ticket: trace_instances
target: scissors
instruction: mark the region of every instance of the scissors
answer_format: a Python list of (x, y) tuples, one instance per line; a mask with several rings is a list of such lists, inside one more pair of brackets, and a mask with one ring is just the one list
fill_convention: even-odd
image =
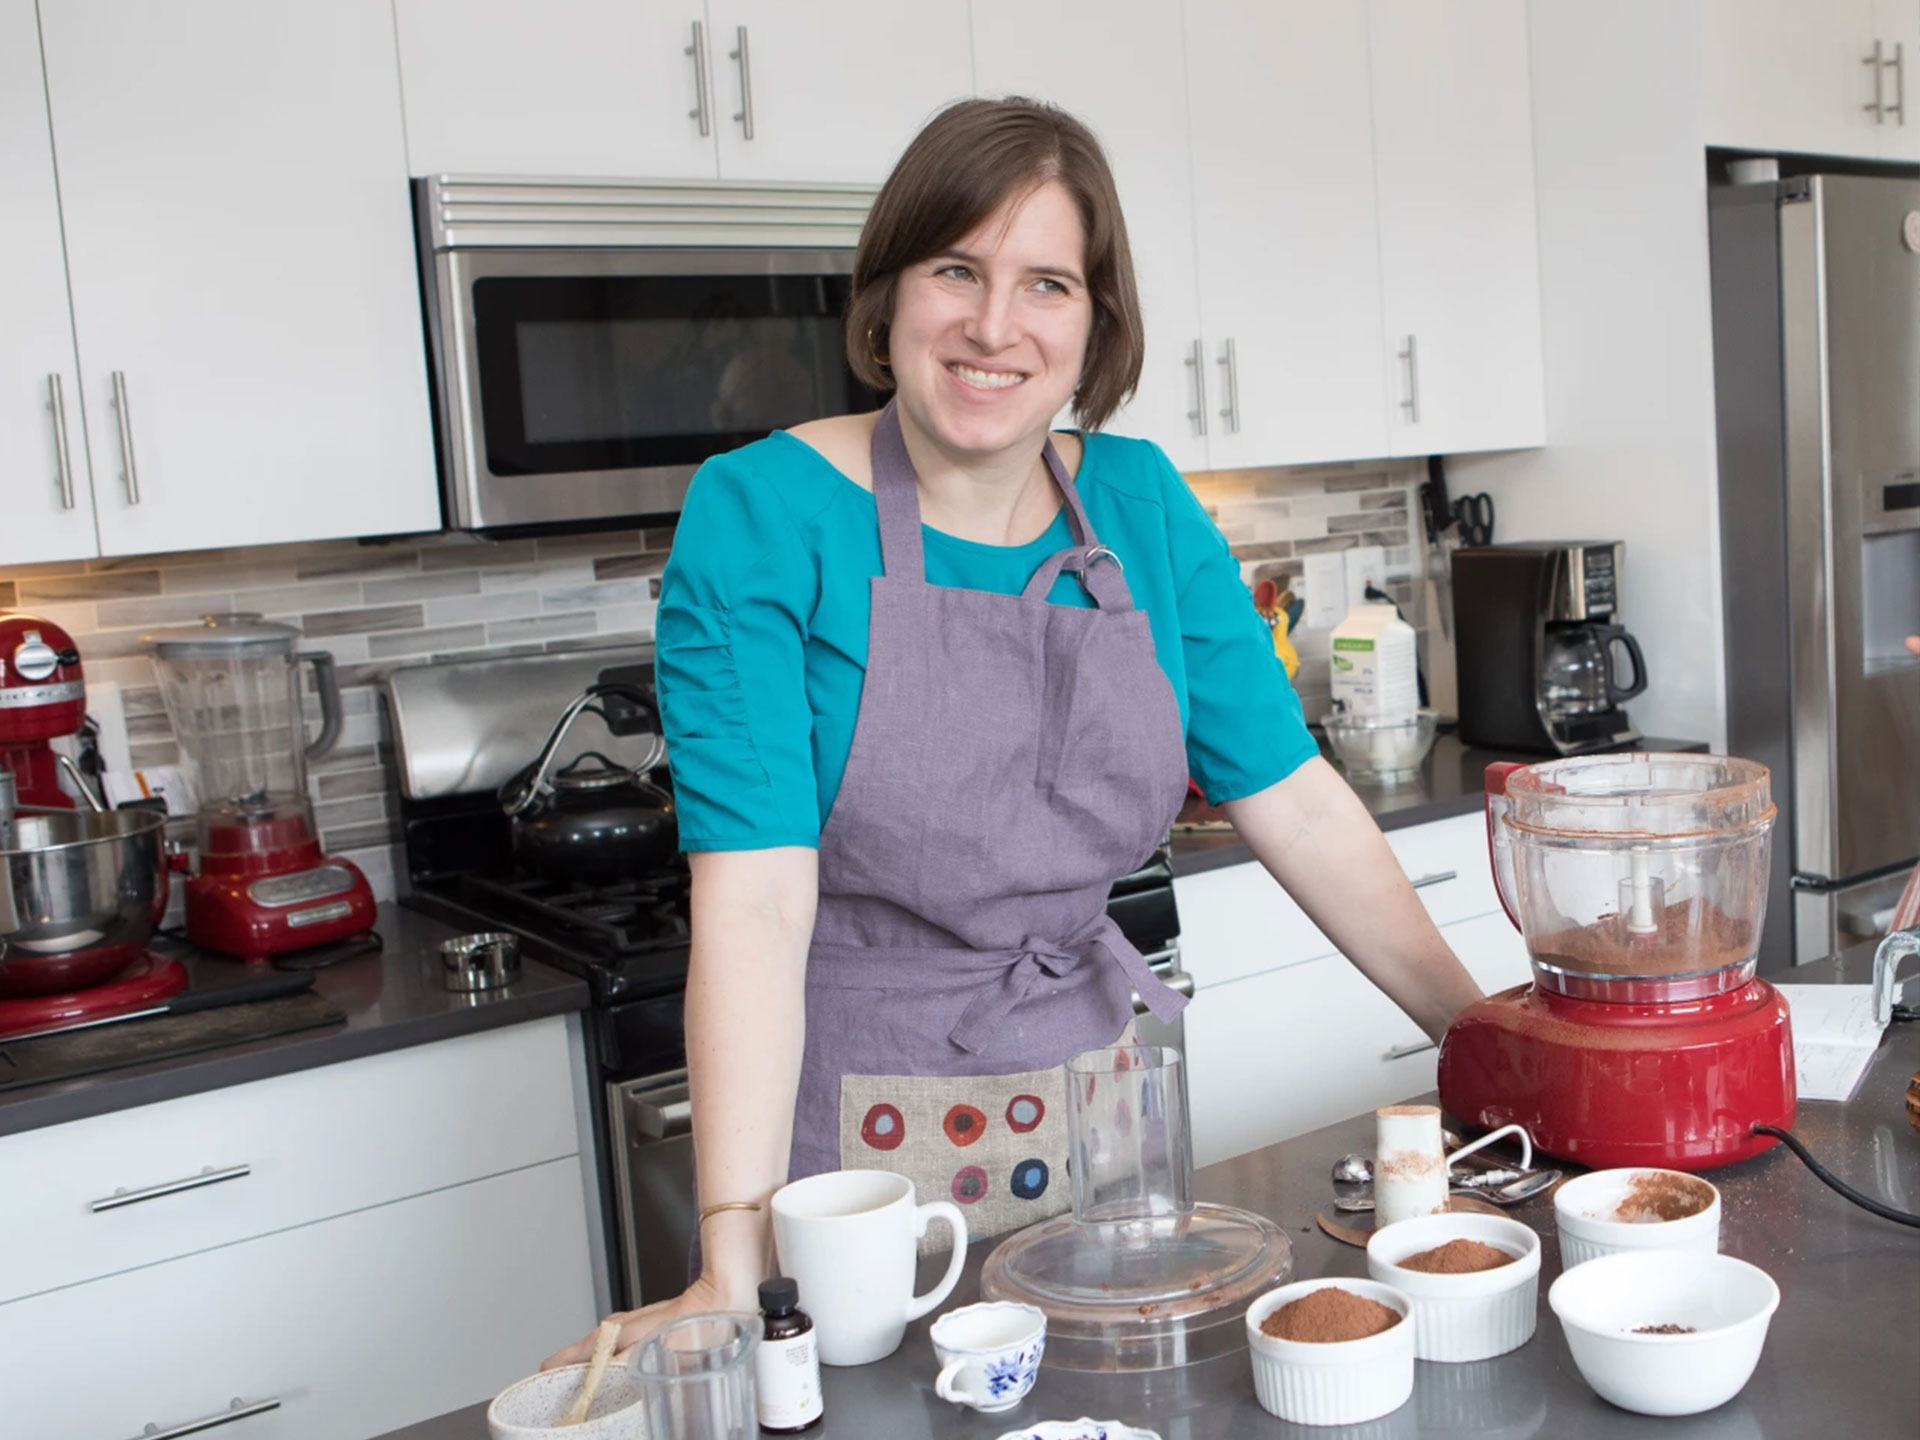
[(1490, 496), (1483, 492), (1460, 496), (1450, 508), (1463, 542), (1467, 546), (1485, 546), (1491, 543), (1495, 520), (1495, 510)]

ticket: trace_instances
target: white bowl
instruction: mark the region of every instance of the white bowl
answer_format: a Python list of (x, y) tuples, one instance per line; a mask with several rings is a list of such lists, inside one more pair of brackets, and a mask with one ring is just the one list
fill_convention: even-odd
[[(1770, 1319), (1781, 1299), (1776, 1283), (1757, 1267), (1729, 1256), (1667, 1251), (1608, 1254), (1564, 1273), (1549, 1290), (1549, 1305), (1560, 1320), (1576, 1367), (1590, 1386), (1605, 1399), (1622, 1408), (1649, 1415), (1690, 1415), (1724, 1404), (1743, 1388), (1759, 1360)], [(1633, 1334), (1639, 1327), (1659, 1324), (1690, 1325), (1695, 1333), (1678, 1335)]]
[[(1420, 1360), (1459, 1363), (1489, 1359), (1523, 1346), (1535, 1333), (1541, 1251), (1539, 1237), (1525, 1224), (1501, 1217), (1467, 1213), (1449, 1213), (1405, 1220), (1375, 1231), (1367, 1246), (1369, 1276), (1402, 1291), (1412, 1300), (1416, 1355)], [(1398, 1262), (1456, 1239), (1469, 1239), (1490, 1245), (1516, 1257), (1512, 1263), (1484, 1271), (1453, 1274), (1430, 1273), (1403, 1268)]]
[[(1306, 1425), (1358, 1424), (1394, 1412), (1411, 1397), (1414, 1377), (1415, 1343), (1411, 1299), (1393, 1287), (1373, 1281), (1341, 1277), (1329, 1277), (1284, 1285), (1254, 1300), (1246, 1317), (1257, 1398), (1264, 1409), (1279, 1418)], [(1259, 1326), (1270, 1313), (1315, 1290), (1334, 1286), (1389, 1306), (1403, 1317), (1399, 1323), (1375, 1335), (1352, 1341), (1318, 1343), (1291, 1341), (1266, 1336)]]
[(641, 1440), (645, 1433), (641, 1383), (626, 1362), (618, 1361), (609, 1366), (585, 1422), (561, 1429), (560, 1422), (580, 1392), (588, 1365), (579, 1364), (558, 1368), (524, 1379), (498, 1394), (487, 1410), (487, 1423), (492, 1440), (607, 1440)]
[[(1563, 1269), (1570, 1269), (1600, 1256), (1628, 1251), (1676, 1250), (1707, 1254), (1718, 1253), (1721, 1203), (1717, 1189), (1699, 1177), (1674, 1171), (1638, 1167), (1593, 1172), (1564, 1182), (1555, 1192), (1554, 1201)], [(1626, 1221), (1617, 1218), (1617, 1208), (1640, 1175), (1668, 1176), (1702, 1186), (1712, 1195), (1711, 1202), (1696, 1214), (1672, 1221)]]

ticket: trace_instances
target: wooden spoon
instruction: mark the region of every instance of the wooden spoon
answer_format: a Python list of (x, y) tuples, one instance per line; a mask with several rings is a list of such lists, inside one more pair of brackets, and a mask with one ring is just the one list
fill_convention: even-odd
[(618, 1319), (610, 1318), (602, 1321), (597, 1333), (595, 1346), (580, 1392), (560, 1422), (563, 1427), (581, 1424), (587, 1419), (592, 1405), (603, 1382), (604, 1376), (620, 1334), (621, 1323)]

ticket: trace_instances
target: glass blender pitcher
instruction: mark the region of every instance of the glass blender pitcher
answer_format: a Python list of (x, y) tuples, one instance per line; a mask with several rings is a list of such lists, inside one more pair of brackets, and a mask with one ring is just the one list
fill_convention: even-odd
[[(142, 637), (153, 653), (166, 707), (198, 795), (198, 871), (187, 887), (187, 929), (194, 942), (249, 960), (365, 934), (372, 924), (374, 904), (366, 879), (349, 861), (323, 856), (307, 789), (306, 762), (330, 750), (340, 733), (340, 709), (331, 656), (323, 652), (297, 653), (298, 631), (249, 613), (205, 616), (201, 625), (161, 631)], [(309, 744), (302, 710), (300, 669), (311, 665), (321, 708), (321, 733)]]
[(1585, 1165), (1696, 1169), (1744, 1158), (1774, 1143), (1751, 1132), (1753, 1121), (1791, 1127), (1796, 1108), (1786, 1002), (1755, 973), (1767, 898), (1774, 809), (1767, 768), (1749, 760), (1701, 754), (1626, 753), (1568, 758), (1531, 766), (1495, 765), (1487, 773), (1487, 812), (1495, 882), (1510, 919), (1525, 936), (1534, 982), (1467, 1007), (1443, 1042), (1439, 1079), (1443, 1105), (1464, 1120), (1483, 1126), (1524, 1123), (1541, 1149)]

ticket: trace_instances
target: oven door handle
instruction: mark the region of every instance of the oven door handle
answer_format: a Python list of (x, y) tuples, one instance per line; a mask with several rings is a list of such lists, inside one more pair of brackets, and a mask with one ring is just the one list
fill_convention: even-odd
[(690, 1135), (692, 1127), (692, 1104), (683, 1085), (648, 1095), (628, 1095), (626, 1102), (634, 1133), (650, 1140), (665, 1140)]
[[(1195, 991), (1194, 976), (1179, 967), (1179, 951), (1177, 946), (1150, 954), (1145, 957), (1162, 983), (1183, 997), (1191, 999)], [(1132, 995), (1133, 1010), (1136, 1017), (1144, 1017), (1152, 1013), (1138, 993)]]

